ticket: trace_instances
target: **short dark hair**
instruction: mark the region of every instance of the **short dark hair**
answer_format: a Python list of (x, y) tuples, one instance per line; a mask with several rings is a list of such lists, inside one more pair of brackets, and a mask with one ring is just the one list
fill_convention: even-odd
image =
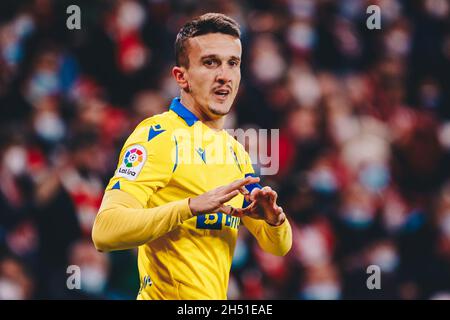
[(221, 13), (206, 13), (188, 22), (182, 27), (177, 35), (175, 43), (175, 50), (176, 66), (182, 66), (189, 67), (189, 61), (187, 51), (187, 40), (194, 37), (211, 33), (221, 33), (240, 38), (241, 33), (237, 22), (231, 18)]

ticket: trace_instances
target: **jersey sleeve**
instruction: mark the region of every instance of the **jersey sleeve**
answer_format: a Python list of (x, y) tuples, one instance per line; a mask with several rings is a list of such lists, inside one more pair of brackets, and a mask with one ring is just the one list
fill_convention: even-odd
[(118, 163), (117, 168), (106, 189), (107, 190), (119, 189), (132, 195), (146, 208), (151, 195), (168, 184), (172, 176), (174, 166), (173, 155), (175, 143), (169, 131), (163, 125), (153, 122), (141, 123), (129, 137), (121, 150)]

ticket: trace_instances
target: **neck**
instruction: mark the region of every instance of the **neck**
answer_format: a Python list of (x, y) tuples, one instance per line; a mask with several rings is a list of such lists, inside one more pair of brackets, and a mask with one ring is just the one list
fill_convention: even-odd
[(212, 129), (216, 131), (222, 130), (224, 126), (225, 120), (225, 116), (217, 116), (217, 118), (214, 118), (205, 113), (196, 103), (192, 96), (182, 91), (180, 97), (180, 102), (198, 118), (202, 122), (207, 126)]

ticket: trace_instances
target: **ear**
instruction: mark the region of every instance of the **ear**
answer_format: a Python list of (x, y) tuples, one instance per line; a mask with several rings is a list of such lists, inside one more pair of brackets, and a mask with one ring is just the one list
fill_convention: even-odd
[(172, 70), (172, 74), (174, 77), (176, 82), (177, 82), (181, 89), (186, 90), (190, 89), (189, 88), (189, 84), (186, 78), (186, 71), (185, 67), (175, 66), (174, 66)]

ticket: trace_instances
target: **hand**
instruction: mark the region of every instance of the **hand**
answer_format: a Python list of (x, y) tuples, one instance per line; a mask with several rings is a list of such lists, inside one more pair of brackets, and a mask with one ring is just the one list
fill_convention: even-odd
[(240, 217), (244, 215), (248, 216), (255, 219), (260, 219), (264, 220), (269, 224), (273, 226), (277, 226), (282, 224), (286, 218), (282, 208), (276, 204), (276, 201), (278, 196), (276, 192), (267, 186), (261, 189), (257, 188), (252, 190), (251, 194), (246, 194), (244, 195), (247, 201), (252, 203), (249, 206), (243, 209), (235, 209), (233, 215)]
[(217, 212), (232, 213), (236, 210), (230, 206), (226, 206), (223, 204), (229, 201), (236, 196), (241, 192), (245, 192), (244, 190), (244, 186), (249, 184), (258, 183), (260, 178), (254, 177), (249, 176), (249, 177), (242, 179), (237, 180), (227, 185), (216, 188), (203, 194), (193, 198), (189, 198), (189, 206), (193, 215), (198, 215)]

